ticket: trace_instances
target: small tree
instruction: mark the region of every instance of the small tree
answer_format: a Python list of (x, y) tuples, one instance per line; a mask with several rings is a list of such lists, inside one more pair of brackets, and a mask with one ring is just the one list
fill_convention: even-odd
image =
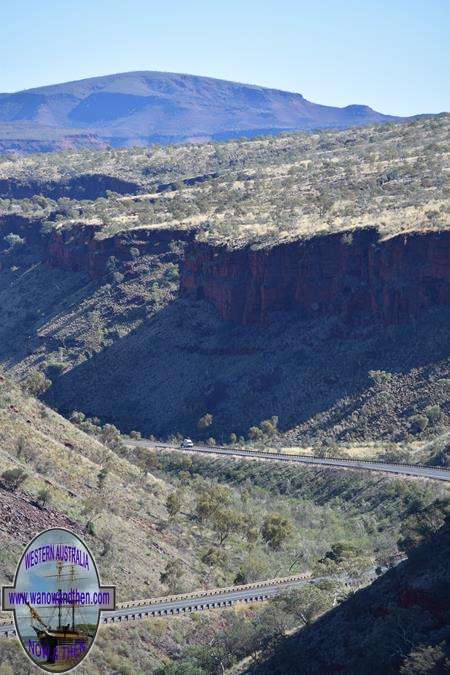
[(263, 434), (262, 430), (257, 426), (251, 426), (249, 430), (248, 435), (251, 440), (255, 440), (260, 439)]
[(217, 547), (210, 547), (201, 554), (201, 561), (206, 565), (210, 567), (219, 567), (224, 561), (224, 553)]
[(209, 520), (214, 514), (218, 510), (227, 506), (231, 500), (230, 491), (222, 485), (216, 485), (204, 489), (197, 495), (195, 510), (197, 518), (202, 522)]
[(114, 450), (123, 450), (123, 445), (121, 439), (121, 435), (119, 430), (115, 425), (109, 424), (105, 424), (102, 429), (101, 435), (101, 439), (105, 445)]
[(234, 509), (226, 508), (222, 509), (217, 509), (212, 516), (212, 526), (218, 536), (218, 542), (219, 546), (222, 546), (231, 533), (239, 532), (243, 527), (243, 519), (241, 514)]
[(428, 419), (426, 416), (418, 414), (410, 417), (410, 428), (413, 433), (420, 433), (424, 431), (428, 425)]
[(269, 419), (263, 420), (260, 424), (261, 431), (265, 434), (269, 436), (273, 436), (277, 431), (278, 417), (274, 416)]
[(180, 559), (175, 559), (167, 562), (166, 566), (163, 572), (160, 573), (160, 581), (168, 587), (170, 592), (174, 593), (178, 590), (180, 581), (184, 573), (182, 562)]
[(428, 406), (425, 410), (425, 413), (427, 417), (430, 424), (435, 424), (441, 420), (442, 416), (442, 411), (439, 405), (435, 404), (437, 405), (432, 405)]
[(27, 479), (27, 475), (20, 467), (4, 471), (1, 475), (1, 480), (4, 488), (12, 492), (16, 491), (21, 484)]
[(245, 530), (245, 537), (249, 545), (249, 546), (253, 546), (257, 541), (259, 536), (259, 532), (257, 527), (253, 526), (249, 527)]
[(198, 429), (200, 430), (204, 430), (212, 425), (213, 421), (213, 415), (209, 413), (206, 413), (199, 419), (198, 424)]
[(433, 673), (446, 673), (450, 663), (445, 653), (446, 649), (445, 641), (437, 645), (419, 646), (410, 652), (400, 670), (401, 675), (425, 675)]
[(38, 493), (37, 496), (37, 501), (40, 507), (43, 508), (47, 507), (50, 504), (52, 496), (48, 488), (41, 488)]
[(357, 551), (353, 545), (349, 543), (345, 542), (335, 542), (331, 547), (329, 551), (325, 554), (324, 559), (327, 559), (339, 564), (343, 563), (350, 558), (354, 558), (357, 554)]
[(103, 467), (99, 472), (97, 475), (97, 482), (98, 488), (101, 492), (102, 491), (105, 485), (106, 479), (108, 474), (108, 470), (107, 467)]
[(70, 416), (70, 421), (71, 421), (75, 424), (80, 424), (86, 419), (86, 415), (83, 412), (79, 411), (73, 411)]
[(180, 491), (177, 490), (170, 493), (167, 498), (166, 502), (166, 506), (169, 516), (169, 520), (174, 520), (176, 516), (179, 512), (182, 504)]
[(24, 436), (20, 435), (17, 439), (16, 444), (16, 453), (18, 458), (20, 458), (27, 452), (28, 448), (28, 443)]
[(21, 246), (25, 243), (25, 239), (16, 234), (12, 233), (8, 233), (4, 238), (4, 239), (8, 244), (11, 250), (12, 249)]
[(285, 611), (292, 615), (304, 625), (308, 625), (312, 623), (316, 617), (328, 609), (331, 604), (331, 597), (327, 592), (313, 585), (308, 584), (285, 595), (275, 599), (275, 602), (279, 602)]
[(408, 517), (402, 525), (401, 534), (398, 544), (399, 549), (407, 553), (407, 555), (425, 540), (429, 538), (439, 530), (442, 526), (446, 519), (450, 517), (450, 506), (447, 499), (435, 500), (431, 505)]
[(261, 529), (261, 534), (263, 538), (272, 550), (279, 550), (287, 539), (292, 535), (293, 529), (292, 523), (285, 517), (278, 513), (274, 512), (267, 515), (264, 520)]
[(178, 475), (181, 484), (183, 485), (187, 485), (190, 481), (192, 477), (191, 473), (189, 471), (183, 470)]
[(36, 370), (32, 370), (24, 382), (23, 387), (28, 394), (32, 396), (38, 396), (44, 393), (52, 384), (51, 380), (46, 377), (43, 372)]

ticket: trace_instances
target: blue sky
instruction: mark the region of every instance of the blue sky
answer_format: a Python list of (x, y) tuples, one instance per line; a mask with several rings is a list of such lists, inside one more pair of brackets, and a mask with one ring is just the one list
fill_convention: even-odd
[(383, 112), (395, 114), (450, 111), (450, 0), (223, 0), (31, 0), (2, 0), (0, 36), (0, 93), (93, 76), (133, 70), (160, 70), (205, 75), (299, 92), (314, 102), (341, 106), (353, 103), (363, 103)]

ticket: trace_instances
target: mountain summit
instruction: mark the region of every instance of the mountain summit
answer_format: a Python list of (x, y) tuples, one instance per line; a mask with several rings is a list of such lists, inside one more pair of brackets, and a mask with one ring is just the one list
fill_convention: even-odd
[(0, 94), (0, 149), (46, 150), (60, 147), (111, 145), (115, 147), (186, 141), (220, 140), (237, 137), (249, 137), (295, 130), (309, 130), (321, 128), (343, 128), (355, 125), (398, 120), (399, 118), (379, 113), (364, 105), (351, 105), (341, 108), (316, 104), (305, 99), (301, 94), (205, 77), (152, 71), (139, 71), (105, 76), (31, 89), (9, 94)]

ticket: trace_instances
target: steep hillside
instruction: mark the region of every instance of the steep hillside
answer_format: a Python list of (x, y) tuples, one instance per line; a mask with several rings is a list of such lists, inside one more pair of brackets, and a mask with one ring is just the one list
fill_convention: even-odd
[[(180, 557), (186, 569), (185, 583), (187, 588), (202, 585), (196, 570), (195, 549), (186, 544), (186, 553), (179, 549), (180, 534), (164, 528), (167, 515), (164, 502), (171, 489), (167, 482), (150, 474), (146, 477), (134, 462), (127, 461), (125, 449), (112, 450), (111, 438), (106, 432), (102, 438), (90, 436), (19, 388), (1, 374), (0, 379), (0, 517), (2, 524), (0, 535), (0, 583), (10, 582), (23, 548), (36, 533), (47, 527), (61, 525), (73, 529), (84, 537), (96, 556), (101, 575), (118, 586), (119, 601), (135, 597), (137, 591), (148, 596), (164, 593), (166, 588), (160, 583), (159, 576), (169, 558)], [(27, 477), (15, 490), (4, 479), (4, 472), (19, 468)], [(103, 487), (99, 488), (98, 475), (102, 468), (107, 468), (107, 477)]]
[(427, 540), (410, 554), (409, 560), (390, 571), (368, 588), (358, 592), (340, 606), (326, 614), (316, 622), (280, 644), (269, 661), (249, 671), (253, 673), (310, 675), (328, 673), (341, 673), (345, 675), (364, 675), (368, 673), (389, 675), (400, 672), (404, 675), (449, 673), (450, 667), (450, 520), (433, 538)]
[[(159, 72), (143, 71), (111, 75), (0, 95), (0, 148), (4, 150), (50, 150), (53, 146), (44, 137), (51, 138), (54, 127), (54, 146), (67, 147), (82, 147), (88, 145), (90, 138), (93, 148), (102, 141), (115, 147), (155, 143), (171, 143), (185, 140), (198, 141), (264, 135), (299, 129), (340, 128), (377, 122), (388, 122), (399, 118), (378, 113), (364, 105), (349, 105), (343, 108), (320, 105), (309, 102), (302, 95), (261, 87), (197, 76)], [(66, 137), (61, 133), (66, 128)]]

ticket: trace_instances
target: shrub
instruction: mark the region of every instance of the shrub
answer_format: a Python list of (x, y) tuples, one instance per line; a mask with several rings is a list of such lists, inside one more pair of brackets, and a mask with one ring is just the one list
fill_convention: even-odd
[(79, 424), (83, 422), (84, 421), (86, 417), (84, 413), (79, 411), (73, 411), (70, 416), (70, 421), (71, 421), (75, 424)]
[(180, 510), (182, 505), (181, 500), (181, 493), (178, 491), (174, 491), (169, 494), (166, 501), (166, 508), (168, 512), (170, 520), (173, 520)]
[(108, 470), (105, 466), (104, 468), (103, 466), (97, 475), (97, 481), (98, 489), (101, 490), (104, 488), (106, 480), (108, 474)]
[(393, 376), (392, 375), (392, 374), (386, 371), (378, 370), (370, 370), (368, 374), (374, 382), (374, 383), (379, 384), (383, 384), (391, 381)]
[(428, 419), (426, 416), (419, 414), (412, 416), (409, 419), (410, 424), (410, 428), (413, 433), (421, 433), (427, 428), (428, 424)]
[(50, 379), (45, 376), (42, 372), (37, 370), (32, 370), (24, 382), (23, 387), (26, 392), (32, 396), (38, 396), (48, 390), (52, 383)]
[(39, 490), (37, 497), (37, 501), (40, 507), (44, 508), (50, 504), (51, 500), (51, 495), (50, 491), (46, 488), (43, 488)]
[(178, 589), (180, 581), (184, 573), (182, 562), (180, 559), (175, 559), (167, 562), (166, 566), (163, 572), (160, 573), (160, 582), (168, 586), (170, 592), (176, 592)]
[(432, 405), (428, 406), (425, 410), (425, 413), (427, 417), (430, 424), (434, 424), (440, 421), (442, 417), (442, 411), (439, 405), (435, 404), (437, 405)]
[(263, 538), (272, 550), (279, 550), (287, 539), (292, 535), (293, 529), (292, 523), (285, 517), (278, 513), (274, 512), (265, 517), (261, 530), (261, 534)]
[(27, 478), (27, 474), (20, 468), (15, 468), (4, 471), (1, 475), (1, 480), (4, 488), (10, 491), (14, 492)]
[(16, 247), (21, 246), (25, 243), (25, 239), (16, 234), (12, 233), (10, 233), (4, 237), (4, 239), (8, 244), (11, 249)]
[(209, 413), (206, 413), (199, 419), (198, 424), (198, 429), (203, 430), (211, 426), (213, 422), (213, 415)]

